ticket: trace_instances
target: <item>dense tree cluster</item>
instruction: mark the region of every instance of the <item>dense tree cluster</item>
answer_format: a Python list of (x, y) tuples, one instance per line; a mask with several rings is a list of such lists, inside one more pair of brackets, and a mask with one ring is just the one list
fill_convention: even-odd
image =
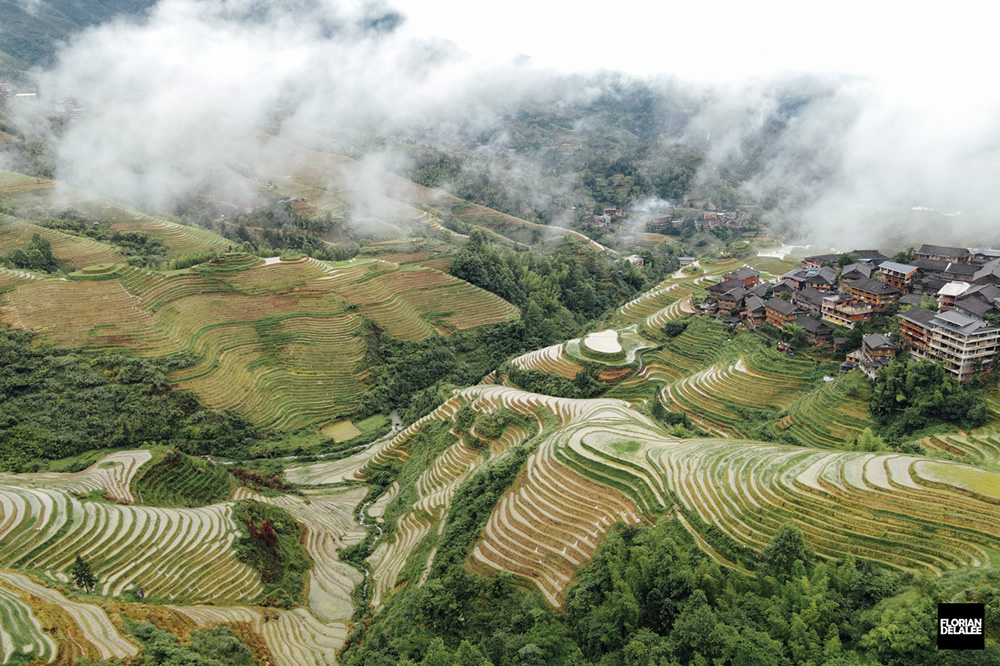
[(902, 355), (879, 373), (874, 387), (870, 409), (882, 436), (890, 442), (898, 440), (920, 429), (937, 423), (946, 422), (968, 429), (985, 425), (988, 419), (988, 410), (982, 391), (968, 385), (959, 384), (941, 365), (929, 360), (910, 362), (906, 355)]
[(469, 240), (452, 262), (451, 273), (507, 300), (521, 308), (526, 337), (530, 348), (545, 346), (570, 337), (580, 330), (583, 324), (649, 287), (677, 268), (676, 258), (648, 253), (643, 253), (644, 265), (641, 270), (628, 261), (615, 262), (604, 254), (581, 248), (568, 237), (554, 254), (548, 255), (532, 252), (519, 252), (491, 242), (483, 230), (475, 229), (469, 234)]
[(53, 345), (31, 345), (31, 333), (0, 330), (0, 401), (0, 470), (23, 471), (45, 466), (41, 461), (72, 456), (93, 449), (142, 446), (151, 442), (164, 442), (190, 454), (215, 454), (241, 457), (259, 435), (245, 418), (227, 410), (205, 410), (190, 392), (171, 390), (165, 375), (172, 367), (169, 362), (135, 358), (118, 353), (91, 356)]
[(588, 367), (578, 372), (572, 381), (560, 375), (533, 370), (523, 370), (512, 364), (507, 364), (498, 370), (499, 374), (506, 375), (511, 383), (529, 392), (568, 398), (588, 398), (595, 397), (606, 390), (607, 386), (601, 383), (598, 378), (598, 372), (593, 368)]
[[(133, 622), (126, 620), (126, 629), (143, 647), (138, 661), (133, 662), (140, 666), (248, 666), (258, 663), (254, 658), (251, 650), (232, 634), (230, 627), (222, 626), (191, 631), (186, 642), (181, 642), (175, 634), (159, 629), (147, 622)], [(91, 663), (84, 660), (81, 664)]]
[(238, 558), (260, 573), (264, 595), (262, 605), (288, 607), (305, 602), (308, 574), (312, 564), (302, 544), (303, 528), (288, 512), (281, 508), (247, 499), (233, 505), (233, 519), (242, 536), (233, 543)]
[(429, 412), (447, 397), (444, 392), (444, 385), (464, 386), (475, 383), (510, 356), (526, 349), (523, 324), (515, 321), (455, 333), (450, 336), (437, 335), (418, 342), (395, 339), (374, 328), (366, 337), (368, 351), (363, 363), (369, 369), (368, 380), (369, 387), (360, 401), (356, 416), (363, 417), (399, 408), (405, 421), (412, 421)]
[[(867, 664), (999, 664), (1000, 652), (995, 645), (978, 654), (938, 652), (934, 647), (935, 583), (859, 561), (817, 562), (796, 527), (783, 526), (760, 557), (756, 580), (720, 566), (703, 553), (677, 521), (663, 519), (653, 528), (624, 527), (611, 531), (591, 562), (583, 567), (565, 599), (565, 613), (555, 614), (534, 594), (512, 586), (511, 574), (503, 572), (486, 579), (436, 558), (433, 572), (423, 588), (398, 592), (370, 627), (351, 634), (346, 664), (474, 664), (479, 665), (528, 664), (673, 666), (718, 664), (848, 666)], [(1000, 576), (993, 573), (976, 594), (992, 608), (1000, 599)], [(466, 527), (471, 535), (479, 530), (475, 521)]]
[[(214, 230), (248, 252), (264, 256), (277, 256), (284, 251), (300, 253), (321, 260), (339, 261), (351, 258), (358, 253), (357, 235), (350, 223), (349, 209), (343, 217), (336, 217), (328, 211), (321, 214), (312, 214), (295, 208), (291, 199), (272, 199), (234, 217), (231, 208), (198, 196), (184, 199), (176, 205), (173, 212), (185, 223)], [(338, 239), (337, 243), (328, 242), (324, 239)]]
[(58, 270), (58, 263), (53, 254), (50, 242), (45, 238), (36, 233), (32, 237), (25, 249), (16, 248), (5, 255), (0, 256), (0, 263), (11, 268), (47, 272), (52, 272)]

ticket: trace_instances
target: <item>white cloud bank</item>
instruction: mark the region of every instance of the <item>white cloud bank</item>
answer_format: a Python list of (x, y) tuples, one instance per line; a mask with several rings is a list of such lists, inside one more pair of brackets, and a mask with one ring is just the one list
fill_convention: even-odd
[[(111, 23), (88, 31), (62, 52), (57, 67), (41, 76), (41, 90), (57, 96), (72, 93), (87, 111), (59, 142), (60, 176), (76, 184), (159, 206), (199, 188), (225, 164), (261, 157), (260, 128), (280, 114), (285, 135), (307, 137), (343, 130), (386, 130), (402, 124), (442, 128), (471, 119), (489, 125), (499, 104), (563, 94), (571, 87), (551, 85), (554, 73), (616, 68), (633, 74), (669, 77), (703, 105), (684, 133), (707, 138), (711, 166), (745, 158), (745, 136), (784, 116), (788, 125), (765, 150), (765, 168), (750, 186), (795, 213), (814, 231), (878, 243), (880, 230), (870, 212), (882, 206), (925, 206), (984, 211), (976, 233), (991, 229), (995, 179), (1000, 173), (1000, 92), (990, 87), (991, 23), (953, 2), (945, 12), (907, 5), (849, 1), (825, 6), (802, 2), (610, 3), (598, 9), (519, 0), (488, 6), (445, 0), (399, 3), (408, 18), (397, 31), (374, 30), (373, 18), (384, 15), (383, 25), (395, 20), (383, 5), (304, 0), (265, 3), (254, 0), (163, 0), (143, 20)], [(789, 112), (789, 91), (799, 87), (812, 101)], [(531, 65), (517, 59), (522, 53), (532, 57)]]

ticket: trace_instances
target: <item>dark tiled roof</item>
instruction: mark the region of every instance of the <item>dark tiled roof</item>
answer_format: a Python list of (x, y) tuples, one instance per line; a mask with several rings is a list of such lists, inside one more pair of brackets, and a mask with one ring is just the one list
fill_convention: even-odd
[(923, 291), (937, 293), (944, 285), (949, 284), (947, 280), (941, 278), (928, 276), (917, 281), (917, 283), (923, 287)]
[(874, 279), (869, 278), (860, 280), (852, 284), (851, 288), (873, 294), (880, 295), (896, 294), (902, 292), (897, 288)]
[(827, 294), (811, 287), (807, 287), (797, 292), (793, 297), (794, 302), (806, 302), (818, 308), (821, 307), (823, 299)]
[(954, 304), (957, 309), (960, 309), (975, 316), (982, 317), (994, 311), (996, 307), (991, 303), (986, 302), (979, 298), (971, 297), (956, 300)]
[(915, 306), (904, 312), (897, 315), (897, 317), (907, 320), (925, 327), (930, 325), (931, 320), (937, 315), (937, 313), (918, 306)]
[(742, 301), (748, 291), (740, 285), (738, 288), (725, 292), (719, 295), (719, 300), (732, 301)]
[(793, 304), (778, 298), (771, 298), (766, 303), (766, 307), (776, 311), (784, 315), (791, 315), (797, 312), (798, 308)]
[(979, 271), (976, 267), (969, 264), (949, 263), (945, 271), (946, 275), (965, 278), (972, 276)]
[(805, 281), (809, 283), (823, 283), (832, 285), (836, 283), (836, 271), (831, 267), (820, 267), (814, 275), (809, 276)]
[(881, 334), (868, 334), (863, 336), (862, 340), (864, 344), (873, 349), (884, 348), (882, 347), (896, 349), (896, 345), (887, 337)]
[(924, 244), (916, 251), (916, 254), (923, 254), (939, 256), (948, 256), (963, 257), (968, 256), (969, 252), (966, 248), (949, 247)]
[(752, 312), (762, 310), (766, 308), (764, 301), (756, 295), (749, 295), (745, 301), (745, 310)]
[(773, 292), (786, 291), (795, 291), (795, 285), (787, 280), (782, 280), (776, 284), (773, 289)]
[(841, 278), (854, 279), (868, 278), (871, 277), (872, 267), (870, 264), (854, 263), (843, 267), (841, 275)]
[(710, 292), (717, 295), (726, 293), (734, 290), (743, 288), (742, 284), (738, 281), (729, 281), (727, 282), (722, 282), (711, 285), (706, 289)]
[(759, 283), (759, 284), (749, 290), (748, 289), (748, 294), (763, 298), (766, 293), (768, 288), (772, 286), (767, 283)]
[(724, 280), (742, 280), (754, 277), (759, 276), (760, 272), (747, 267), (742, 267), (726, 273), (723, 277)]
[(985, 279), (992, 278), (1000, 279), (1000, 259), (995, 259), (986, 263), (974, 274), (972, 279), (977, 282)]
[(888, 259), (878, 250), (852, 250), (849, 254), (855, 255), (860, 259)]
[(901, 297), (898, 302), (902, 305), (919, 305), (922, 301), (921, 295), (915, 294), (908, 294)]
[(927, 272), (943, 272), (950, 263), (946, 261), (927, 259), (916, 259), (913, 263), (919, 270)]
[(835, 253), (833, 254), (828, 254), (816, 255), (805, 257), (803, 261), (809, 262), (822, 263), (835, 263), (838, 259), (840, 255)]
[(794, 323), (800, 326), (808, 332), (815, 335), (828, 335), (832, 334), (833, 330), (831, 327), (824, 323), (811, 317), (805, 316), (799, 316), (794, 321)]

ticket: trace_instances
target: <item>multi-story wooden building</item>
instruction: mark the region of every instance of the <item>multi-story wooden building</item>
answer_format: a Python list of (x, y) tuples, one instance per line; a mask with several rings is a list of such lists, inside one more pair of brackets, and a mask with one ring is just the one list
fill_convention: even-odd
[(851, 299), (872, 305), (873, 309), (877, 312), (882, 310), (888, 305), (898, 300), (902, 294), (902, 290), (889, 284), (870, 278), (857, 281), (847, 286), (847, 294)]
[(766, 304), (759, 296), (751, 295), (746, 297), (744, 304), (744, 308), (741, 313), (741, 317), (747, 324), (751, 328), (756, 328), (766, 321)]
[(745, 288), (749, 289), (757, 285), (759, 281), (760, 272), (746, 267), (742, 267), (726, 273), (722, 277), (722, 282), (738, 281), (743, 284)]
[(915, 266), (886, 261), (879, 266), (879, 274), (882, 281), (900, 290), (905, 293), (911, 291), (915, 277), (916, 277), (919, 269)]
[(836, 272), (833, 268), (826, 266), (806, 269), (796, 269), (781, 276), (781, 281), (786, 281), (794, 285), (796, 289), (811, 287), (823, 291), (831, 291), (835, 289), (837, 280)]
[(869, 334), (863, 336), (859, 366), (865, 374), (874, 380), (880, 370), (888, 365), (894, 359), (897, 349), (896, 345), (886, 336), (879, 334)]
[(808, 313), (819, 315), (821, 314), (822, 304), (825, 293), (811, 287), (806, 287), (792, 294), (792, 302)]
[(918, 306), (897, 315), (899, 322), (899, 334), (906, 348), (915, 359), (927, 358), (930, 346), (932, 321), (937, 313)]
[(766, 311), (766, 321), (779, 329), (783, 329), (786, 324), (793, 322), (799, 313), (798, 308), (793, 304), (776, 297), (768, 300), (765, 305)]
[(914, 253), (914, 259), (925, 259), (961, 263), (969, 262), (970, 254), (966, 248), (939, 246), (924, 244)]
[(800, 315), (792, 322), (805, 329), (806, 338), (814, 344), (820, 344), (828, 341), (832, 338), (833, 329), (826, 324), (812, 317), (804, 315)]
[(874, 308), (871, 304), (855, 301), (845, 296), (833, 295), (824, 297), (821, 306), (821, 315), (823, 320), (852, 330), (857, 323), (872, 320)]
[(872, 264), (858, 262), (844, 266), (841, 271), (840, 282), (842, 288), (846, 285), (858, 281), (858, 280), (871, 278), (873, 270)]

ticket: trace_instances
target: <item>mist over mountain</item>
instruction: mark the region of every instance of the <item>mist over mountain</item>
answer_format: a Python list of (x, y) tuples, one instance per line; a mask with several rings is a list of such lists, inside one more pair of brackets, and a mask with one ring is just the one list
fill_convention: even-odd
[[(78, 32), (51, 62), (38, 53), (26, 60), (44, 65), (32, 72), (45, 105), (70, 96), (86, 111), (78, 120), (53, 132), (58, 179), (158, 208), (207, 189), (239, 190), (228, 169), (234, 164), (272, 163), (282, 158), (269, 149), (268, 135), (358, 155), (375, 152), (379, 163), (405, 175), (421, 174), (426, 184), (478, 194), (503, 211), (545, 223), (572, 219), (574, 209), (591, 200), (624, 205), (650, 197), (673, 201), (708, 200), (724, 206), (759, 205), (788, 238), (834, 245), (846, 235), (866, 245), (897, 239), (911, 207), (976, 212), (974, 216), (942, 218), (936, 240), (950, 243), (988, 235), (996, 211), (991, 176), (1000, 167), (999, 128), (989, 96), (970, 101), (960, 123), (947, 123), (948, 104), (919, 98), (861, 74), (793, 72), (719, 83), (674, 76), (667, 65), (659, 77), (606, 71), (575, 73), (534, 64), (529, 56), (487, 60), (445, 39), (408, 31), (406, 14), (383, 3), (336, 3), (314, 0), (275, 2), (162, 0), (137, 17), (122, 17)], [(43, 25), (47, 16), (72, 16), (56, 3), (4, 5)], [(97, 11), (72, 15), (81, 27), (98, 21)], [(601, 173), (616, 175), (615, 187), (601, 189)], [(122, 8), (104, 3), (106, 16)]]

